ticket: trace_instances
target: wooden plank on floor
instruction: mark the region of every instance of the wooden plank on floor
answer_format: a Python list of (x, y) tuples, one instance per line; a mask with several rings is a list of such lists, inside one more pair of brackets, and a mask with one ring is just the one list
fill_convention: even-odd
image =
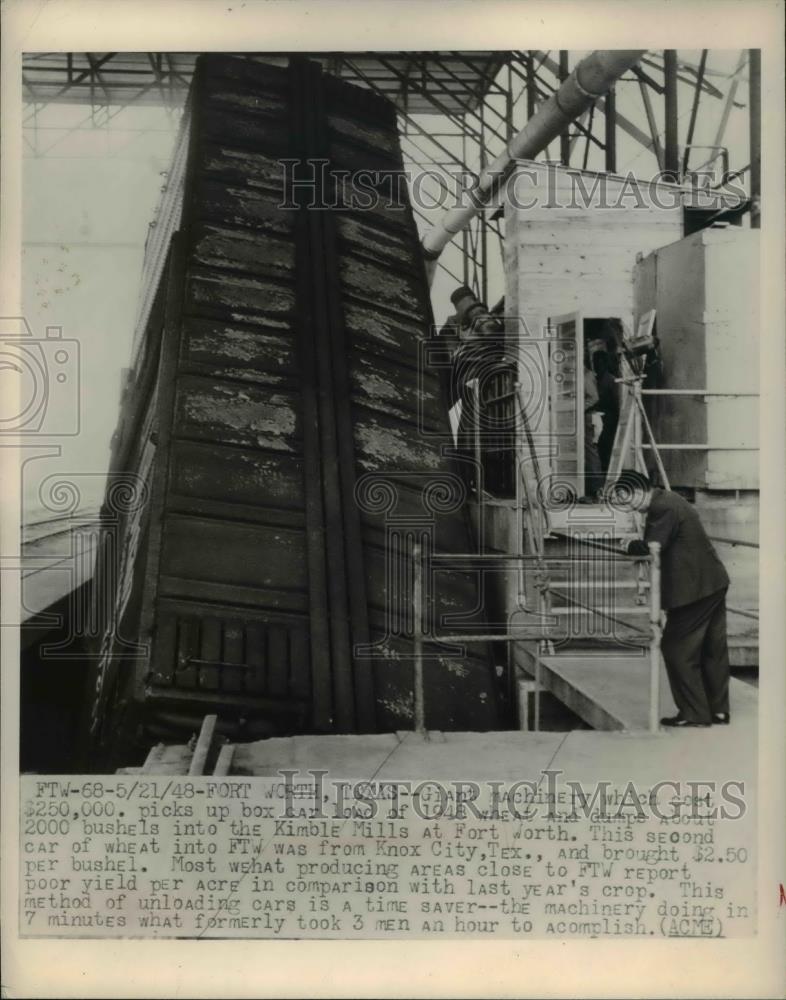
[(647, 655), (591, 654), (556, 655), (543, 658), (543, 685), (596, 730), (647, 730), (649, 722), (649, 659)]
[(195, 776), (204, 774), (205, 767), (208, 755), (213, 741), (217, 720), (217, 715), (207, 715), (204, 718), (191, 763), (188, 772), (188, 776)]
[(229, 775), (234, 754), (235, 747), (231, 744), (225, 744), (220, 750), (213, 772), (213, 776), (224, 776)]

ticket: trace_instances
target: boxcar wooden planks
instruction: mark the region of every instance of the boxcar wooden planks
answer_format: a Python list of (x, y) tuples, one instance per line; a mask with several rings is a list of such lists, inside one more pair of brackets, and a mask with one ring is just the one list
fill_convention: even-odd
[[(144, 540), (130, 550), (127, 518), (117, 529), (118, 570), (105, 569), (97, 586), (107, 595), (93, 716), (95, 756), (108, 759), (162, 736), (185, 737), (207, 711), (237, 738), (300, 732), (374, 732), (412, 727), (411, 546), (418, 539), (442, 551), (467, 552), (471, 545), (457, 478), (445, 449), (451, 438), (436, 373), (421, 370), (420, 353), (431, 323), (427, 289), (402, 173), (394, 108), (379, 97), (321, 74), (318, 65), (298, 56), (285, 70), (251, 59), (210, 55), (199, 59), (182, 140), (187, 145), (181, 195), (167, 193), (183, 212), (168, 211), (171, 248), (157, 291), (143, 290), (151, 305), (137, 344), (136, 367), (115, 440), (112, 473), (139, 474), (142, 440), (155, 452), (138, 521)], [(486, 650), (476, 645), (426, 661), (426, 724), (435, 729), (491, 729), (505, 724), (505, 693)], [(434, 579), (434, 613), (468, 616), (478, 631), (479, 582), (465, 570), (447, 570)], [(122, 579), (132, 582), (133, 614), (120, 608)], [(364, 174), (360, 201), (340, 178)], [(120, 649), (126, 639), (145, 647), (144, 653)]]

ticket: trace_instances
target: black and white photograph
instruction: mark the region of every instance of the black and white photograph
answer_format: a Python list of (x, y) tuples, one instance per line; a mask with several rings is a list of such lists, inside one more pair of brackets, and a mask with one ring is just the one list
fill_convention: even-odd
[[(412, 995), (770, 996), (783, 994), (783, 728), (783, 3), (691, 3), (589, 4), (426, 3), (394, 3), (161, 3), (161, 31), (145, 24), (146, 5), (94, 3), (9, 4), (3, 60), (3, 303), (0, 330), (5, 943), (7, 996), (164, 996), (187, 987), (194, 996)], [(241, 958), (259, 979), (241, 988)]]

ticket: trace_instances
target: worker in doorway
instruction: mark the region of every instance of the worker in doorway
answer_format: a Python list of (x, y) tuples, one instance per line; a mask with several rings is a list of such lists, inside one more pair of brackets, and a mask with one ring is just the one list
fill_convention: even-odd
[(619, 394), (615, 376), (612, 370), (612, 361), (608, 351), (603, 348), (594, 352), (592, 356), (592, 366), (595, 374), (598, 398), (596, 409), (601, 416), (602, 426), (597, 441), (597, 447), (601, 469), (605, 476), (609, 466), (620, 413)]
[(678, 715), (660, 720), (666, 727), (706, 727), (712, 724), (728, 724), (730, 720), (729, 697), (729, 659), (726, 628), (726, 594), (730, 580), (703, 527), (694, 506), (677, 494), (651, 485), (647, 477), (634, 470), (624, 470), (614, 487), (612, 499), (620, 505), (647, 512), (643, 540), (622, 541), (622, 548), (630, 555), (647, 555), (650, 541), (661, 545), (661, 603), (667, 617), (661, 648)]
[(584, 383), (584, 454), (585, 490), (584, 502), (593, 502), (596, 498), (603, 485), (603, 477), (597, 444), (599, 415), (598, 410), (599, 397), (596, 377), (591, 367), (589, 353), (585, 350), (583, 375)]

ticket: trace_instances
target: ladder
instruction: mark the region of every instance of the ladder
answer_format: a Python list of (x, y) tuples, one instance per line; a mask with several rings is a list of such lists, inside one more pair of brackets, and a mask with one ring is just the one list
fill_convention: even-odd
[(666, 489), (670, 488), (669, 481), (642, 398), (643, 372), (635, 371), (628, 358), (622, 355), (622, 376), (619, 381), (622, 387), (622, 395), (619, 420), (612, 449), (605, 485), (615, 482), (620, 476), (624, 467), (631, 466), (641, 472), (646, 473), (646, 466), (643, 455), (643, 434), (647, 438), (663, 485)]

